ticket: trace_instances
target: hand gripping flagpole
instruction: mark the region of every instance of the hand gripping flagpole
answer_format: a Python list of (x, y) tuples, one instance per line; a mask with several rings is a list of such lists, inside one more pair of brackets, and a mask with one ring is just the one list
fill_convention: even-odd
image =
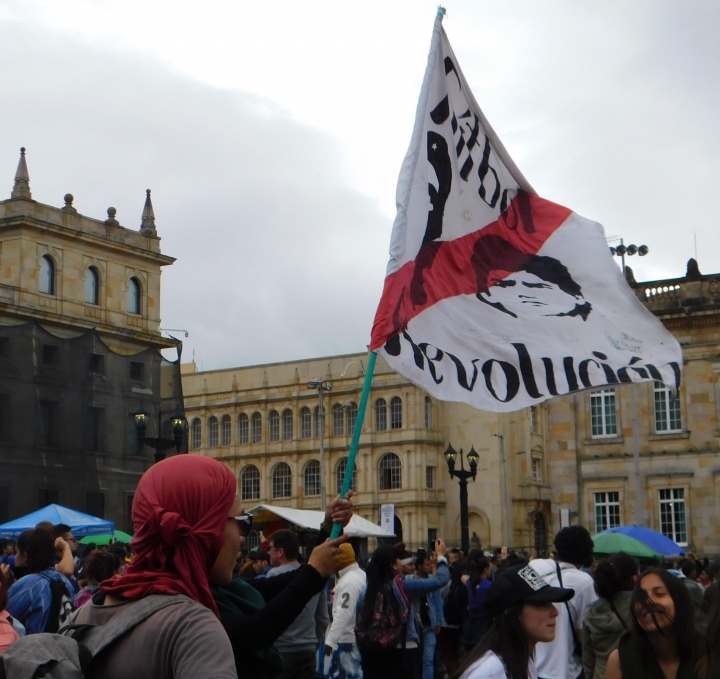
[[(368, 363), (359, 406), (349, 453), (340, 494), (341, 499), (345, 497), (351, 486), (353, 473), (355, 468), (355, 461), (359, 444), (359, 439), (362, 432), (363, 422), (369, 396), (377, 354), (372, 351), (369, 352)], [(339, 537), (342, 531), (342, 525), (334, 522), (331, 534), (331, 540)]]

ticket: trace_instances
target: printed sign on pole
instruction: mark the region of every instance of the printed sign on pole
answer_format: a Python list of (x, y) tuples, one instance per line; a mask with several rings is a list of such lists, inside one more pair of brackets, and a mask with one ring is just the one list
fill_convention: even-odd
[(381, 527), (385, 529), (391, 533), (394, 533), (394, 504), (382, 504), (381, 507)]

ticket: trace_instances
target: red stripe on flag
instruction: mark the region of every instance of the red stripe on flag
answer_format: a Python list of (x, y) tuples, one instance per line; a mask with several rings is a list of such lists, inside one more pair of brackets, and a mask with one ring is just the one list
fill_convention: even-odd
[(536, 196), (520, 193), (498, 220), (473, 233), (451, 241), (434, 241), (424, 244), (415, 260), (407, 263), (385, 279), (384, 289), (374, 321), (370, 349), (374, 350), (386, 344), (387, 340), (404, 330), (412, 319), (441, 300), (460, 295), (475, 294), (490, 287), (518, 270), (532, 255), (536, 254), (548, 239), (571, 214), (571, 210)]

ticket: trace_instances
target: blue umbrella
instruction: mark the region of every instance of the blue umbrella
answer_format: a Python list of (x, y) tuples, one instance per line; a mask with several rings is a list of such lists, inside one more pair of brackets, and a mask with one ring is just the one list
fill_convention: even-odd
[(39, 522), (48, 521), (53, 524), (66, 524), (70, 527), (75, 537), (83, 537), (89, 535), (114, 533), (114, 522), (102, 519), (59, 505), (51, 504), (27, 515), (6, 523), (0, 526), (0, 537), (9, 538), (16, 538), (26, 530), (34, 528)]
[(641, 526), (631, 525), (611, 528), (598, 534), (617, 533), (623, 534), (633, 538), (643, 543), (659, 554), (666, 556), (674, 556), (678, 555), (685, 556), (685, 552), (682, 548), (669, 538), (658, 532)]

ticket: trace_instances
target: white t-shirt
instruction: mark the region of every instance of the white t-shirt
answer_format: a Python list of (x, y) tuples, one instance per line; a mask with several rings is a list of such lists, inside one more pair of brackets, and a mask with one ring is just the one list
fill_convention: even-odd
[[(494, 652), (489, 651), (477, 661), (462, 675), (462, 679), (507, 679), (507, 676), (504, 664)], [(536, 667), (532, 657), (529, 659), (528, 676), (531, 679), (538, 679)]]
[[(559, 612), (556, 622), (556, 633), (554, 641), (546, 643), (537, 643), (535, 651), (535, 658), (539, 677), (543, 679), (576, 679), (582, 671), (581, 662), (574, 652), (574, 644), (567, 610), (564, 603), (555, 604)], [(589, 607), (597, 598), (592, 577), (571, 564), (564, 562), (560, 564), (563, 587), (575, 590), (575, 594), (568, 604), (577, 631), (581, 631)], [(560, 587), (556, 569), (556, 562), (552, 559), (535, 559), (529, 563), (550, 586)]]

